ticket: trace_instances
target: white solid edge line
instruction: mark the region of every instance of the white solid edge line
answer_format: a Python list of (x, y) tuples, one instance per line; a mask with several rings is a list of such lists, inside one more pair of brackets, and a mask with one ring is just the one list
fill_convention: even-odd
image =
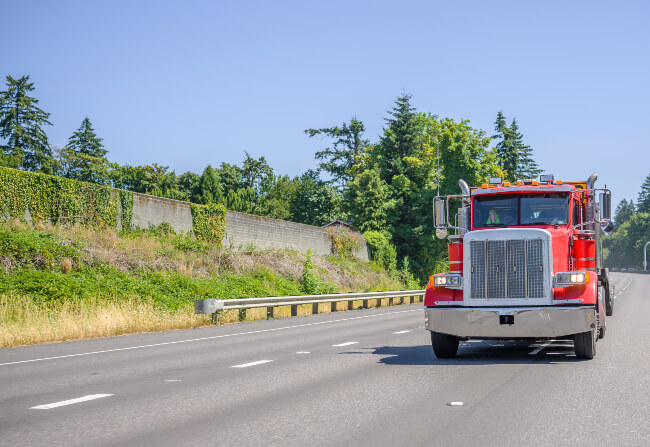
[(352, 341), (350, 342), (346, 342), (338, 344), (332, 345), (334, 347), (340, 347), (347, 346), (359, 343), (360, 342)]
[(244, 368), (252, 366), (254, 366), (271, 362), (274, 360), (257, 360), (259, 361), (255, 361), (243, 364), (235, 365), (231, 366), (234, 368)]
[(63, 401), (31, 407), (30, 409), (50, 409), (69, 405), (88, 401), (106, 397), (113, 396), (113, 394), (95, 394), (91, 395), (88, 395), (78, 398)]
[(537, 348), (529, 353), (529, 355), (535, 355), (542, 351), (545, 347), (546, 347), (553, 343), (549, 341), (541, 345)]
[(4, 363), (0, 363), (0, 366), (4, 366), (27, 363), (91, 355), (123, 351), (170, 345), (225, 338), (242, 335), (246, 335), (298, 328), (326, 324), (369, 318), (413, 312), (421, 312), (423, 309), (416, 309), (360, 316), (342, 319), (325, 321), (321, 322), (307, 323), (298, 325), (275, 328), (231, 334), (227, 334), (205, 337), (167, 342), (155, 343), (151, 344), (128, 347), (81, 353), (33, 359)]
[(403, 331), (398, 331), (392, 333), (394, 334), (402, 334), (412, 332), (409, 330), (401, 330)]

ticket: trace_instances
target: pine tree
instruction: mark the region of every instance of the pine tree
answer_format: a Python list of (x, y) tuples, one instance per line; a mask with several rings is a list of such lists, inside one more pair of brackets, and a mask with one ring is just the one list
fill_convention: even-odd
[(24, 76), (18, 79), (7, 76), (7, 90), (0, 93), (0, 138), (4, 139), (6, 143), (1, 146), (0, 163), (7, 166), (33, 171), (52, 173), (54, 168), (54, 162), (47, 138), (42, 126), (51, 124), (48, 120), (50, 114), (43, 111), (37, 106), (38, 100), (27, 95), (34, 90), (34, 84), (29, 82), (29, 76)]
[(618, 205), (615, 211), (615, 216), (614, 220), (617, 228), (621, 226), (631, 218), (635, 213), (635, 208), (633, 200), (628, 201), (624, 198)]
[(536, 178), (541, 172), (536, 162), (532, 158), (532, 149), (530, 146), (523, 143), (523, 136), (519, 131), (519, 127), (515, 119), (513, 119), (510, 129), (514, 143), (514, 146), (517, 152), (519, 161), (515, 174), (515, 178)]
[(365, 130), (365, 125), (360, 121), (353, 117), (349, 124), (343, 123), (341, 127), (335, 126), (335, 127), (316, 129), (308, 129), (304, 132), (311, 137), (322, 134), (335, 139), (332, 146), (316, 153), (315, 158), (319, 160), (324, 160), (319, 165), (319, 169), (328, 172), (332, 177), (332, 183), (336, 184), (340, 187), (344, 187), (353, 177), (352, 169), (359, 159), (364, 149), (369, 145), (369, 141), (362, 137)]
[(80, 127), (69, 139), (66, 148), (67, 152), (67, 156), (71, 158), (69, 171), (63, 175), (71, 178), (75, 178), (80, 180), (98, 183), (105, 183), (107, 174), (107, 163), (106, 154), (109, 152), (103, 148), (102, 139), (97, 136), (88, 117), (85, 117)]
[(496, 139), (500, 139), (496, 146), (499, 164), (505, 172), (510, 180), (535, 177), (541, 172), (537, 164), (532, 157), (532, 148), (523, 142), (523, 135), (519, 131), (519, 126), (514, 118), (509, 128), (506, 125), (506, 120), (501, 110), (499, 111), (495, 123), (495, 129), (498, 133), (491, 138)]
[(395, 176), (403, 175), (409, 166), (404, 162), (404, 158), (415, 155), (420, 147), (420, 131), (418, 127), (417, 114), (414, 107), (410, 103), (411, 95), (405, 94), (395, 100), (395, 104), (389, 113), (389, 117), (385, 119), (387, 126), (380, 141), (377, 153), (380, 171), (383, 179), (390, 184)]
[(498, 133), (491, 138), (496, 139), (501, 139), (501, 141), (497, 143), (496, 147), (499, 164), (509, 178), (515, 179), (519, 164), (520, 163), (519, 154), (516, 147), (515, 140), (516, 135), (514, 135), (512, 129), (507, 127), (505, 118), (501, 110), (499, 111), (495, 123), (495, 129)]
[(642, 186), (638, 196), (636, 210), (640, 213), (650, 213), (650, 173), (646, 178)]

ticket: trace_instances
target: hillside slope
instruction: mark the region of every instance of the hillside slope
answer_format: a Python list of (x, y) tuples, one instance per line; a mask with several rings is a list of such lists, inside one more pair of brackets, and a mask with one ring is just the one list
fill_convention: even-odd
[(207, 316), (193, 316), (193, 300), (199, 298), (229, 298), (298, 295), (308, 293), (390, 290), (402, 289), (411, 286), (400, 273), (385, 271), (375, 263), (334, 256), (313, 256), (313, 269), (307, 273), (311, 279), (307, 285), (304, 280), (306, 255), (297, 252), (282, 250), (263, 250), (233, 251), (185, 236), (173, 235), (164, 228), (119, 234), (110, 229), (40, 225), (35, 228), (16, 223), (0, 225), (0, 346), (6, 346), (144, 331), (186, 328), (209, 324)]

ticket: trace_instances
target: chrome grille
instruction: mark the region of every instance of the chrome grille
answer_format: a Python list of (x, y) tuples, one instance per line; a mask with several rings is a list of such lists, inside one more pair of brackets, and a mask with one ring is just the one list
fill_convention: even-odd
[(507, 261), (508, 293), (507, 298), (526, 298), (526, 283), (525, 279), (526, 273), (526, 240), (508, 240)]
[(520, 239), (516, 240), (502, 240), (470, 241), (471, 280), (471, 298), (477, 299), (532, 298), (544, 298), (544, 290), (543, 241), (539, 239)]
[(486, 251), (486, 245), (484, 241), (472, 241), (470, 246), (471, 266), (471, 296), (485, 298), (486, 288), (485, 276), (486, 276), (485, 270), (486, 258), (485, 259)]
[(505, 266), (506, 256), (506, 241), (493, 240), (491, 241), (487, 241), (487, 262), (486, 266), (487, 278), (487, 298), (502, 298), (506, 296), (506, 270)]
[(527, 296), (533, 298), (541, 298), (544, 294), (543, 280), (544, 276), (542, 241), (540, 240), (526, 240), (527, 260), (528, 264), (527, 269), (528, 278), (527, 283)]

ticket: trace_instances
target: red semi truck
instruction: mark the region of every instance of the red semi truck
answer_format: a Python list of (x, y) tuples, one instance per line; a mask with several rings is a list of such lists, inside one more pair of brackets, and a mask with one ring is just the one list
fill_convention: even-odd
[[(608, 271), (602, 264), (602, 234), (611, 230), (611, 195), (609, 189), (595, 189), (597, 174), (592, 174), (586, 182), (564, 182), (554, 179), (552, 175), (543, 175), (537, 180), (521, 180), (511, 183), (494, 178), (479, 187), (469, 187), (463, 180), (459, 181), (462, 194), (436, 197), (433, 204), (436, 236), (449, 239), (449, 272), (431, 275), (425, 294), (425, 328), (430, 331), (434, 354), (440, 358), (452, 358), (457, 354), (459, 339), (573, 339), (577, 358), (592, 359), (596, 353), (596, 341), (605, 335), (605, 316), (613, 314), (614, 296), (610, 289)], [(450, 205), (454, 203), (461, 203), (452, 225), (449, 216)]]

